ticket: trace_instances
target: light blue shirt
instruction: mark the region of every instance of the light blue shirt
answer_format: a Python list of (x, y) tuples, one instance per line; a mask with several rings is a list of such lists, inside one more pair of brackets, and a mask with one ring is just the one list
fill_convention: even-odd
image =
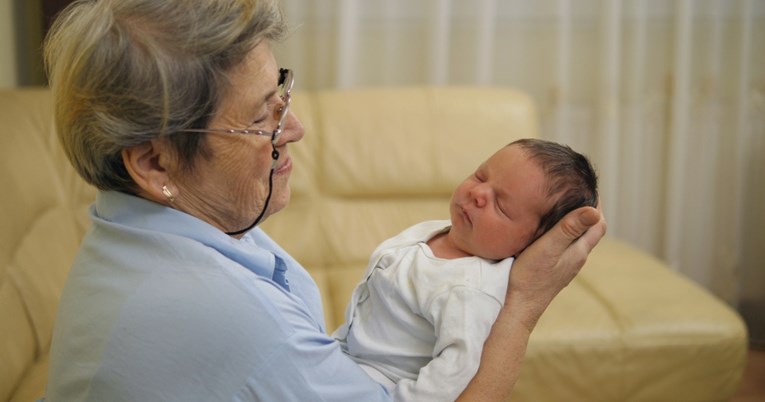
[[(337, 342), (326, 334), (319, 292), (309, 274), (258, 227), (237, 241), (212, 226), (185, 213), (140, 198), (116, 192), (100, 192), (90, 213), (93, 223), (82, 244), (62, 294), (53, 337), (47, 401), (383, 401), (392, 399), (382, 387), (370, 379), (353, 361), (343, 354)], [(273, 275), (279, 256), (287, 269)]]

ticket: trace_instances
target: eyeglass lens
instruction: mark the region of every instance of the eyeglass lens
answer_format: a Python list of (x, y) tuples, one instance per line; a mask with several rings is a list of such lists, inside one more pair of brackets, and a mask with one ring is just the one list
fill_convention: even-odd
[(278, 85), (279, 85), (279, 95), (284, 103), (279, 110), (278, 123), (277, 127), (281, 128), (288, 113), (290, 102), (290, 94), (292, 83), (292, 75), (290, 70), (286, 69), (280, 69), (280, 73)]

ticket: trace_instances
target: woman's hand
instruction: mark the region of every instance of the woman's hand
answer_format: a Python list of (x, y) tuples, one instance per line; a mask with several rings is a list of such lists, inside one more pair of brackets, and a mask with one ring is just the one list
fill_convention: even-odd
[(556, 295), (569, 284), (583, 266), (589, 254), (606, 232), (606, 223), (599, 208), (583, 207), (569, 213), (554, 227), (526, 248), (516, 259), (511, 271), (505, 303), (514, 307), (513, 316), (531, 331), (541, 315)]

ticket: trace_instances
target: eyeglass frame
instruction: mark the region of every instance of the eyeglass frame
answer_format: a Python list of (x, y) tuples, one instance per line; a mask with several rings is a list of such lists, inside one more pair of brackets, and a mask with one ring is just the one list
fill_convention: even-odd
[(266, 130), (236, 129), (218, 129), (214, 128), (206, 129), (188, 129), (180, 130), (180, 132), (211, 133), (238, 134), (248, 135), (271, 136), (271, 144), (275, 146), (278, 138), (282, 132), (284, 123), (288, 114), (291, 101), (291, 93), (294, 82), (294, 72), (290, 69), (280, 68), (279, 73), (279, 82), (278, 86), (283, 86), (282, 94), (279, 95), (283, 103), (280, 107), (279, 111), (280, 115), (276, 126), (274, 130), (270, 132)]

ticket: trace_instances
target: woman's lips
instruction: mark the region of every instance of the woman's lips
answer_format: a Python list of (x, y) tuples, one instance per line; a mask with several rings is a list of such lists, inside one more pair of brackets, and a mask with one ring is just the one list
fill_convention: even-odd
[(288, 172), (292, 169), (292, 163), (291, 158), (288, 157), (275, 171), (276, 174), (282, 174)]

